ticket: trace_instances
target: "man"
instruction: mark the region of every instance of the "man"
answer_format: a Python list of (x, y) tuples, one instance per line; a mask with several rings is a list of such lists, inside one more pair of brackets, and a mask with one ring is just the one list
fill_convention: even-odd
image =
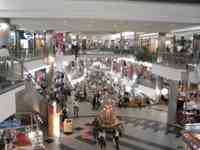
[(118, 130), (114, 130), (113, 136), (114, 142), (115, 140), (116, 150), (119, 150), (119, 131)]
[(63, 118), (62, 122), (66, 119), (68, 118), (69, 114), (69, 110), (66, 106), (63, 110)]
[(78, 100), (75, 100), (73, 103), (73, 104), (74, 117), (77, 117), (78, 119), (79, 115), (79, 107)]
[(100, 129), (98, 133), (98, 144), (100, 149), (103, 150), (101, 149), (106, 149), (106, 132), (101, 129)]
[(93, 98), (93, 103), (92, 101), (93, 109), (94, 111), (96, 108), (96, 101), (97, 97), (96, 99), (96, 93)]
[(7, 45), (3, 45), (0, 50), (0, 57), (9, 57), (10, 55), (8, 50), (6, 46)]

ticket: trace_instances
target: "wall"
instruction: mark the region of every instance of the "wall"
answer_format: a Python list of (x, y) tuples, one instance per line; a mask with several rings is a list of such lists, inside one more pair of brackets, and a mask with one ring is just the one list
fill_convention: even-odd
[(25, 88), (24, 84), (23, 86), (21, 86), (17, 88), (5, 93), (1, 95), (0, 96), (0, 122), (2, 121), (11, 115), (14, 115), (12, 114), (16, 113), (16, 93), (24, 89)]

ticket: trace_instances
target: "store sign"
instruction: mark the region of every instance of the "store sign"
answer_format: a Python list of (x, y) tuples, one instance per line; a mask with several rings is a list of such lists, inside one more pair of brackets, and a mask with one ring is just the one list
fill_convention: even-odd
[(24, 32), (24, 38), (28, 40), (34, 39), (33, 38), (33, 34), (30, 32)]

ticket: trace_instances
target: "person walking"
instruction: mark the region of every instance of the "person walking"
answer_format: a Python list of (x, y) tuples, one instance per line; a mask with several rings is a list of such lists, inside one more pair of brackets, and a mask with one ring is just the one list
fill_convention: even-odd
[(106, 149), (106, 131), (104, 129), (102, 133), (103, 138), (102, 143), (103, 149)]
[(75, 100), (73, 103), (73, 104), (74, 117), (77, 117), (78, 119), (79, 115), (79, 105), (78, 100)]
[(93, 98), (92, 107), (93, 105), (93, 110), (97, 109), (96, 108), (96, 93)]
[(104, 143), (103, 130), (101, 128), (98, 133), (98, 148), (99, 146), (100, 150), (103, 150), (103, 141)]
[(98, 132), (98, 148), (100, 148), (100, 150), (101, 150), (105, 149), (106, 145), (105, 140), (105, 136), (106, 136), (102, 129), (101, 128)]
[(119, 131), (118, 130), (114, 130), (113, 135), (114, 143), (115, 141), (116, 150), (119, 150)]
[(66, 106), (63, 110), (62, 115), (63, 113), (63, 117), (62, 122), (64, 122), (64, 120), (68, 118), (69, 114), (69, 110)]

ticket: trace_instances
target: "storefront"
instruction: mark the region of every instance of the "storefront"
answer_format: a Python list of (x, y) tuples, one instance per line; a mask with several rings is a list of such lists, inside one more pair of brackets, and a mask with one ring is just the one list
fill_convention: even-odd
[(21, 56), (24, 57), (28, 58), (32, 56), (33, 55), (34, 45), (34, 33), (32, 32), (24, 31), (20, 30), (22, 31), (18, 31), (19, 33), (20, 44)]
[(55, 51), (56, 55), (63, 55), (65, 51), (65, 34), (61, 32), (56, 32), (56, 34), (55, 32), (53, 36), (55, 43)]
[(35, 47), (35, 51), (34, 49), (35, 55), (36, 56), (44, 56), (45, 44), (45, 34), (43, 33), (34, 33)]
[(140, 43), (140, 47), (143, 48), (147, 48), (151, 53), (155, 53), (157, 50), (159, 46), (159, 40), (160, 36), (159, 33), (151, 33), (147, 34), (141, 34), (139, 38)]

